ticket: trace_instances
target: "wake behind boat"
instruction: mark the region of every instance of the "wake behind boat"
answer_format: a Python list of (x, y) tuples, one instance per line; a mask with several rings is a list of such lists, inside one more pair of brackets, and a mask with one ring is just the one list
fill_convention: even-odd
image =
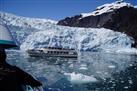
[(69, 49), (61, 48), (49, 47), (47, 48), (33, 49), (31, 49), (27, 50), (27, 51), (29, 55), (29, 56), (34, 57), (58, 57), (71, 58), (77, 58), (78, 55), (75, 49)]

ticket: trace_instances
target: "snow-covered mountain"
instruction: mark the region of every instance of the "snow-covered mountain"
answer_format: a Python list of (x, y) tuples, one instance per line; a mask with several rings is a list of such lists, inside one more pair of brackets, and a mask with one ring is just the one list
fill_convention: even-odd
[[(133, 6), (132, 4), (125, 2), (123, 0), (120, 0), (110, 3), (105, 4), (97, 7), (94, 11), (86, 13), (82, 13), (79, 15), (75, 15), (80, 17), (78, 18), (81, 19), (91, 16), (96, 16), (101, 15), (107, 13), (109, 13), (124, 7), (128, 7), (131, 8), (129, 7), (136, 8), (137, 6)], [(61, 22), (60, 20), (58, 24), (62, 23)], [(74, 17), (69, 17), (72, 18)], [(67, 16), (67, 18), (68, 18), (68, 17)]]
[(129, 3), (123, 2), (123, 0), (120, 0), (109, 4), (105, 4), (101, 6), (97, 7), (95, 11), (87, 13), (82, 13), (79, 15), (74, 16), (72, 17), (68, 17), (59, 21), (57, 24), (60, 25), (73, 27), (77, 27), (92, 28), (105, 28), (124, 33), (132, 37), (135, 41), (135, 45), (134, 43), (133, 47), (137, 47), (137, 17), (137, 10), (136, 6), (134, 6)]
[[(72, 17), (68, 17), (59, 21), (58, 24), (61, 25), (72, 26), (74, 25), (69, 23), (73, 23), (73, 21), (79, 20), (79, 21), (88, 17), (95, 16), (100, 16), (104, 14), (108, 15), (107, 14), (107, 13), (111, 13), (124, 7), (132, 8), (136, 8), (136, 6), (134, 6), (129, 3), (123, 1), (123, 0), (120, 0), (116, 1), (112, 3), (108, 3), (97, 7), (94, 11), (86, 13), (82, 13), (79, 15), (74, 16)], [(80, 27), (80, 26), (81, 25), (77, 26)]]
[(94, 16), (101, 15), (101, 14), (111, 12), (115, 10), (126, 6), (127, 7), (135, 7), (129, 3), (124, 2), (123, 0), (120, 0), (115, 2), (108, 4), (110, 3), (102, 5), (96, 8), (96, 10), (92, 12), (88, 13), (81, 13), (82, 17), (82, 18), (90, 16)]

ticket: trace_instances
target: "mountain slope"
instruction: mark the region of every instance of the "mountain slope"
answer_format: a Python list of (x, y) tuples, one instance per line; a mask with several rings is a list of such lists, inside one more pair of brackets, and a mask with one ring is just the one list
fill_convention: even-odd
[(135, 44), (131, 46), (135, 47), (136, 46), (137, 48), (137, 17), (136, 19), (137, 13), (137, 8), (133, 6), (128, 3), (117, 1), (119, 2), (110, 3), (112, 4), (107, 4), (97, 7), (98, 8), (94, 11), (90, 13), (83, 13), (79, 15), (77, 15), (73, 17), (68, 17), (64, 19), (59, 21), (58, 24), (59, 25), (75, 27), (97, 28), (105, 28), (124, 33), (130, 36), (135, 40)]

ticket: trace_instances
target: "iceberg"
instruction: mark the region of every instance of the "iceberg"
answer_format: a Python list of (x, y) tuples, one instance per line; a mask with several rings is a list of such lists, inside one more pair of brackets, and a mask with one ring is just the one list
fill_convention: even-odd
[(71, 72), (73, 73), (64, 73), (64, 75), (68, 76), (68, 80), (72, 83), (75, 84), (79, 83), (77, 84), (81, 83), (84, 83), (95, 82), (99, 81), (93, 76), (89, 76), (79, 73)]

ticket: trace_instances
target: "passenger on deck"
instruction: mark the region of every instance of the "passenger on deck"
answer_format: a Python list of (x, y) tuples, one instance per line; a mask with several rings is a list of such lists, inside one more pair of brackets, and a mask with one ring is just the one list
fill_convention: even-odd
[(0, 49), (0, 91), (23, 91), (23, 90), (22, 86), (29, 85), (32, 87), (37, 87), (43, 85), (38, 81), (36, 80), (30, 75), (19, 68), (15, 66), (13, 66), (7, 63), (6, 60), (6, 54), (4, 49)]

